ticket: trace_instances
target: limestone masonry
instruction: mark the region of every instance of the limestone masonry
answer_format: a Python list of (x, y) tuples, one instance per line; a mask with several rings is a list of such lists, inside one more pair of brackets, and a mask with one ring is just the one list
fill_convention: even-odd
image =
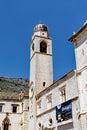
[(53, 79), (53, 69), (52, 40), (49, 34), (48, 28), (47, 26), (43, 24), (39, 24), (35, 26), (30, 47), (30, 80), (24, 79), (14, 79), (10, 78), (0, 77), (0, 130), (87, 130), (87, 24), (85, 21), (85, 23), (81, 28), (79, 31), (74, 34), (69, 39), (69, 41), (73, 43), (75, 51), (76, 65), (76, 69), (63, 76), (63, 77), (58, 80), (54, 82)]
[(72, 36), (68, 41), (73, 42), (75, 50), (76, 64), (76, 69), (70, 72), (60, 79), (55, 82), (53, 82), (53, 78), (52, 47), (52, 40), (49, 34), (47, 26), (43, 24), (39, 24), (35, 26), (30, 49), (31, 50), (30, 63), (30, 77), (29, 98), (29, 130), (87, 130), (87, 100), (86, 102), (87, 96), (87, 45), (87, 23), (85, 23), (79, 31)]

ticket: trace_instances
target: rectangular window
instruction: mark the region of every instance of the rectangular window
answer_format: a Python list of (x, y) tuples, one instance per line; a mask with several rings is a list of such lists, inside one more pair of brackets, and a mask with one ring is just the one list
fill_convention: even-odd
[(62, 86), (59, 90), (60, 96), (60, 103), (61, 103), (66, 101), (66, 94), (65, 85), (63, 88)]
[(49, 94), (47, 97), (47, 109), (50, 109), (52, 106), (52, 94)]
[(2, 112), (2, 105), (0, 105), (0, 112)]
[(17, 111), (17, 106), (13, 106), (13, 113), (16, 113)]
[(20, 104), (12, 104), (12, 111), (13, 113), (17, 113), (17, 109), (19, 105)]
[(43, 83), (43, 87), (45, 87), (46, 83), (44, 81)]

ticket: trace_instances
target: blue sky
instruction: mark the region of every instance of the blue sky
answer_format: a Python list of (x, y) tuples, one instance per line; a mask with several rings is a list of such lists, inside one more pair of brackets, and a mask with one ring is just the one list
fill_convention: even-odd
[(75, 68), (75, 64), (74, 49), (73, 44), (68, 41), (69, 37), (71, 37), (73, 32), (73, 31), (77, 31), (78, 29), (82, 27), (83, 23), (87, 20), (87, 0), (35, 0), (0, 0), (0, 76), (13, 77), (17, 78), (15, 77), (29, 78), (29, 73), (30, 67), (29, 69), (30, 63), (30, 48), (31, 38), (33, 31), (34, 26), (39, 23), (41, 22), (47, 25), (49, 29), (49, 32), (52, 38), (53, 42), (53, 61), (54, 79), (56, 80), (58, 79), (70, 71)]

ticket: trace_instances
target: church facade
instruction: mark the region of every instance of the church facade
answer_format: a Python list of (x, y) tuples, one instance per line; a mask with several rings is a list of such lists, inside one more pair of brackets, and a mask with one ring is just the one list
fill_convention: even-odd
[(76, 69), (71, 71), (60, 79), (55, 82), (53, 82), (53, 78), (52, 53), (52, 40), (50, 36), (49, 37), (48, 27), (43, 24), (39, 24), (35, 26), (30, 49), (31, 50), (30, 61), (30, 77), (29, 98), (29, 130), (81, 130), (86, 130), (87, 128), (87, 104), (86, 100), (87, 96), (87, 78), (86, 80), (87, 74), (87, 23), (85, 23), (79, 31), (74, 34), (73, 35), (68, 41), (73, 42), (75, 51), (76, 65)]

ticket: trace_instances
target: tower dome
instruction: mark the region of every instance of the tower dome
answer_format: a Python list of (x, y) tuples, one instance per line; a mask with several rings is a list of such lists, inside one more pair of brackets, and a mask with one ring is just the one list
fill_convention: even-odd
[(39, 24), (34, 27), (34, 32), (43, 31), (48, 32), (48, 29), (46, 25), (42, 24)]

